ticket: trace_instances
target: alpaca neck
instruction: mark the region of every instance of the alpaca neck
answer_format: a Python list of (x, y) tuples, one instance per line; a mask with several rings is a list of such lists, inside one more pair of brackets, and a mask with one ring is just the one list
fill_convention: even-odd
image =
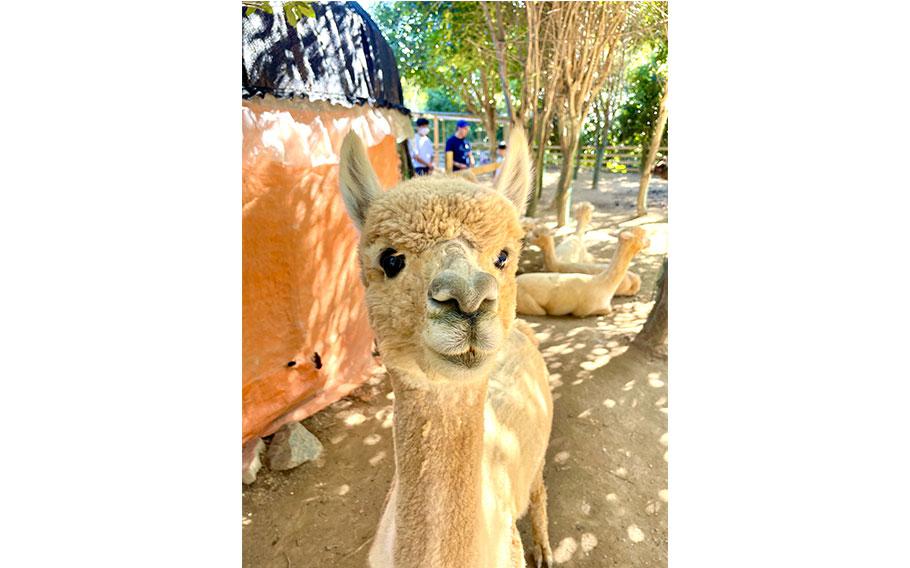
[(555, 253), (555, 244), (552, 236), (546, 236), (541, 239), (539, 246), (543, 252), (545, 268), (550, 272), (558, 272), (557, 266), (559, 262)]
[(484, 566), (483, 522), (481, 504), (481, 465), (483, 450), (484, 408), (488, 379), (455, 379), (439, 386), (412, 381), (391, 371), (394, 394), (394, 437), (397, 491), (394, 554), (397, 566)]
[(597, 285), (601, 292), (605, 297), (612, 298), (618, 288), (622, 283), (628, 270), (628, 268), (637, 251), (635, 247), (635, 242), (631, 240), (621, 240), (607, 269), (595, 276), (593, 280)]
[(575, 236), (581, 240), (583, 239), (586, 229), (587, 223), (578, 220), (576, 224)]

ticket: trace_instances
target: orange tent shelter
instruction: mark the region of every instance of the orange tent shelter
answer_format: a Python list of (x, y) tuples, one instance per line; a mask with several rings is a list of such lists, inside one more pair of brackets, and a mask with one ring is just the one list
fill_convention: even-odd
[(364, 142), (373, 165), (385, 189), (401, 180), (400, 146), (412, 133), (407, 109), (401, 106), (401, 89), (393, 55), (370, 17), (354, 3), (314, 4), (316, 18), (303, 18), (292, 27), (280, 11), (244, 13), (244, 74), (242, 178), (243, 266), (243, 442), (272, 433), (287, 422), (304, 419), (359, 386), (375, 367), (356, 250), (358, 235), (346, 214), (338, 186), (338, 156), (343, 137), (353, 129)]

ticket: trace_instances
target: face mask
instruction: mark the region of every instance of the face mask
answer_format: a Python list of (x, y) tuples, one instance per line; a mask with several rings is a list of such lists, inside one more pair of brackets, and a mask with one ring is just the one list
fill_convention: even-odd
[(423, 136), (426, 136), (429, 132), (429, 128), (427, 127), (421, 127), (417, 129), (417, 133)]

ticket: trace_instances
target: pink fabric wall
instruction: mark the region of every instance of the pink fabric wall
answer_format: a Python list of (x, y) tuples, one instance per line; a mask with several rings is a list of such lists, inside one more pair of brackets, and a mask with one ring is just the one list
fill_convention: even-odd
[[(323, 104), (293, 109), (289, 102), (270, 100), (243, 101), (243, 441), (270, 434), (287, 421), (303, 419), (353, 390), (367, 378), (375, 363), (371, 355), (372, 334), (368, 325), (356, 252), (358, 237), (346, 214), (339, 191), (337, 157), (344, 136), (353, 128), (368, 146), (368, 154), (385, 189), (399, 182), (399, 162), (390, 112), (357, 107), (350, 109)], [(317, 369), (312, 357), (318, 352), (322, 367)]]

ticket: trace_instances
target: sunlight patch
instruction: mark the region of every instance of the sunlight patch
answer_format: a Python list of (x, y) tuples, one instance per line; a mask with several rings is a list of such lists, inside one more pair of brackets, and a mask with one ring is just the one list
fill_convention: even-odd
[(362, 424), (366, 421), (366, 416), (359, 412), (355, 412), (347, 417), (344, 421), (346, 425), (350, 426), (354, 426)]
[(581, 548), (584, 553), (588, 553), (596, 547), (598, 543), (598, 541), (595, 535), (591, 533), (584, 533), (581, 537)]
[(585, 361), (580, 364), (581, 368), (588, 371), (593, 371), (605, 365), (609, 362), (611, 358), (608, 354), (604, 354), (597, 357), (592, 361)]
[(628, 527), (627, 530), (628, 536), (631, 541), (636, 543), (641, 542), (646, 538), (643, 532), (640, 528), (633, 524)]
[(578, 546), (577, 542), (571, 537), (567, 537), (562, 540), (553, 552), (554, 560), (558, 563), (564, 563), (569, 561), (577, 550)]

